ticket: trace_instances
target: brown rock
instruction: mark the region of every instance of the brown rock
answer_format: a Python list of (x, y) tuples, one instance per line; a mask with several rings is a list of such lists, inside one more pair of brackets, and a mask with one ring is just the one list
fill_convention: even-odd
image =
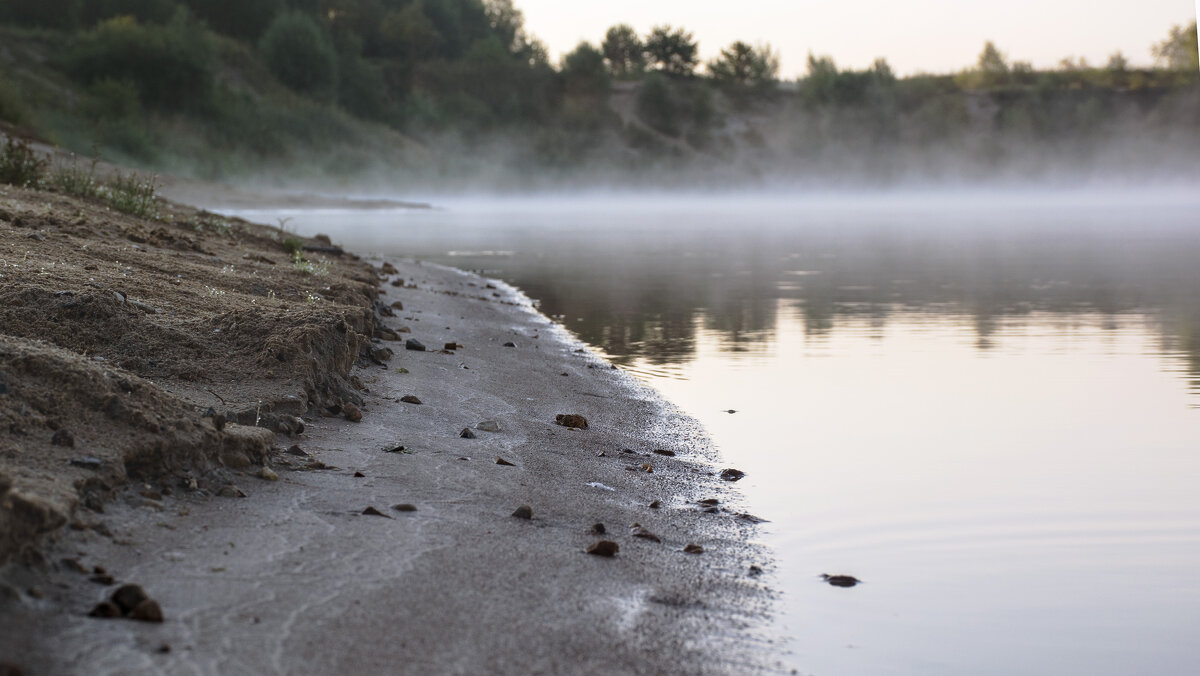
[(62, 558), (61, 563), (68, 569), (81, 574), (87, 574), (88, 572), (87, 568), (76, 558)]
[(362, 419), (362, 414), (360, 409), (355, 405), (351, 403), (346, 403), (343, 407), (343, 414), (345, 419), (352, 422), (360, 422)]
[(588, 421), (584, 416), (576, 414), (556, 414), (556, 424), (566, 427), (572, 427), (580, 429), (588, 429)]
[(647, 473), (653, 473), (653, 466), (649, 463), (643, 463), (639, 466), (641, 470)]
[(53, 435), (51, 439), (51, 443), (56, 446), (73, 447), (75, 446), (75, 439), (73, 434), (68, 430), (64, 428), (59, 428)]
[(247, 494), (243, 492), (240, 488), (232, 484), (226, 484), (219, 489), (217, 496), (231, 498), (246, 498)]
[(423, 403), (417, 396), (409, 394), (401, 397), (400, 401), (406, 403), (417, 405), (421, 405)]
[(587, 548), (586, 552), (591, 555), (607, 557), (614, 557), (619, 551), (619, 545), (615, 542), (607, 540), (601, 540), (594, 543)]
[(110, 601), (103, 601), (95, 606), (89, 613), (89, 617), (102, 618), (118, 618), (123, 616), (121, 609), (114, 603)]
[(396, 310), (403, 310), (404, 308), (403, 303), (400, 301), (394, 301), (391, 305), (392, 308)]
[(664, 449), (654, 449), (652, 452), (659, 455), (670, 457), (673, 457), (677, 454), (673, 451)]
[(304, 451), (298, 445), (294, 445), (285, 450), (285, 452), (291, 455), (303, 457), (307, 457), (309, 455)]
[(532, 508), (527, 505), (522, 505), (515, 510), (511, 515), (514, 517), (528, 520), (532, 518)]
[(140, 604), (149, 598), (148, 594), (139, 585), (133, 584), (125, 584), (114, 591), (110, 597), (111, 601), (121, 608), (122, 612), (127, 614), (131, 612)]
[(389, 275), (394, 275), (398, 273), (398, 271), (393, 265), (388, 262), (384, 262), (381, 266), (381, 270), (384, 274)]
[(113, 576), (105, 573), (98, 573), (89, 578), (89, 580), (95, 583), (106, 586), (114, 584), (115, 580)]
[(508, 466), (515, 466), (515, 464), (504, 459), (504, 458), (497, 456), (495, 461), (497, 465)]
[(129, 614), (130, 618), (139, 621), (157, 623), (162, 623), (164, 620), (163, 612), (159, 604), (152, 599), (145, 599), (135, 607), (132, 610)]
[(720, 478), (727, 481), (737, 481), (744, 477), (745, 473), (739, 470), (731, 468), (728, 468), (721, 471)]
[(633, 529), (631, 534), (635, 537), (658, 543), (661, 543), (661, 539), (653, 533), (641, 527), (637, 527)]
[(353, 476), (355, 478), (365, 478), (365, 474), (364, 474), (360, 471), (356, 471)]
[(363, 510), (362, 515), (376, 516), (380, 517), (389, 518), (387, 515), (381, 512), (372, 506), (368, 506), (367, 508)]
[(709, 498), (696, 501), (698, 504), (709, 507), (715, 506), (719, 504), (719, 500), (714, 498)]
[(822, 574), (821, 576), (824, 581), (833, 586), (848, 588), (853, 587), (862, 582), (862, 581), (852, 576), (846, 575), (836, 575)]
[(649, 503), (648, 507), (652, 509), (659, 509), (661, 505), (660, 501), (659, 500), (655, 500), (650, 503)]
[(413, 512), (417, 511), (417, 506), (407, 503), (402, 503), (400, 504), (393, 505), (392, 509), (396, 511), (403, 512)]
[(683, 550), (685, 553), (694, 554), (701, 554), (704, 552), (704, 548), (700, 545), (692, 543), (687, 545)]
[(465, 428), (461, 431), (460, 436), (461, 438), (472, 439), (477, 438), (473, 431), (469, 428)]
[(597, 535), (602, 535), (606, 534), (606, 528), (603, 523), (596, 523), (591, 527), (591, 532)]

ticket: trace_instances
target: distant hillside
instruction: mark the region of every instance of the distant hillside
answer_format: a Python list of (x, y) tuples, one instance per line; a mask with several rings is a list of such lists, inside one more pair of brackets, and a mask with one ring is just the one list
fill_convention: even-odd
[(1066, 60), (1060, 70), (1041, 72), (1008, 60), (989, 42), (975, 65), (955, 75), (896, 78), (883, 59), (866, 71), (840, 71), (829, 57), (810, 57), (808, 75), (797, 82), (777, 82), (778, 59), (768, 47), (735, 43), (701, 69), (690, 33), (665, 25), (641, 37), (625, 26), (613, 26), (599, 46), (584, 43), (554, 66), (508, 0), (10, 0), (0, 5), (0, 123), (4, 129), (133, 166), (221, 180), (327, 184), (332, 180), (372, 190), (404, 186), (522, 188), (570, 184), (689, 185), (892, 183), (914, 181), (1137, 179), (1200, 179), (1194, 158), (1200, 151), (1200, 83), (1194, 63), (1195, 26), (1173, 29), (1156, 49), (1163, 61), (1160, 70), (1131, 70), (1118, 53), (1103, 68)]

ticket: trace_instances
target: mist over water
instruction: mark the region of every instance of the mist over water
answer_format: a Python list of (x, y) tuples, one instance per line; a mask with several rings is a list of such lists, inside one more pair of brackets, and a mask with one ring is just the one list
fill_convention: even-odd
[[(1178, 189), (1109, 189), (1099, 190), (1014, 190), (635, 195), (603, 194), (451, 201), (429, 211), (243, 213), (261, 222), (288, 215), (301, 234), (325, 233), (354, 251), (417, 257), (484, 272), (516, 284), (569, 329), (704, 423), (727, 465), (745, 470), (743, 507), (769, 520), (761, 534), (778, 555), (768, 581), (784, 594), (767, 632), (787, 641), (786, 665), (808, 674), (1190, 673), (1200, 668), (1190, 633), (1200, 622), (1200, 500), (1193, 487), (1200, 460), (1200, 193)], [(867, 582), (850, 590), (822, 585), (818, 573), (854, 574)]]

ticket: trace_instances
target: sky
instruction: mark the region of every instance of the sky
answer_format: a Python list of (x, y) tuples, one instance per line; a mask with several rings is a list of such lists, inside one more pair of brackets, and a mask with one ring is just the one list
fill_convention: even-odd
[(1041, 68), (1055, 67), (1064, 57), (1084, 57), (1090, 63), (1103, 65), (1119, 49), (1134, 66), (1152, 65), (1151, 45), (1165, 38), (1171, 26), (1194, 20), (1200, 0), (1006, 0), (1002, 3), (965, 0), (617, 0), (586, 2), (553, 0), (513, 0), (524, 13), (528, 30), (548, 45), (553, 60), (585, 40), (599, 45), (609, 25), (628, 23), (643, 35), (654, 25), (669, 24), (690, 30), (699, 42), (702, 61), (707, 61), (735, 40), (770, 44), (782, 56), (781, 78), (790, 79), (803, 75), (808, 52), (832, 56), (840, 68), (867, 68), (877, 57), (885, 57), (898, 74), (955, 72), (974, 63), (986, 40), (992, 40), (1011, 60), (1028, 61)]

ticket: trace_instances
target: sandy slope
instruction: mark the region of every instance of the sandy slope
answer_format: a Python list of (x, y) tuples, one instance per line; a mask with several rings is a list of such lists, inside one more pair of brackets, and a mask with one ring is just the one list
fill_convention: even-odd
[[(33, 673), (746, 673), (765, 669), (769, 647), (758, 631), (770, 606), (770, 591), (747, 571), (752, 564), (766, 565), (765, 552), (749, 543), (755, 526), (738, 515), (736, 492), (717, 478), (702, 431), (627, 377), (589, 354), (512, 290), (458, 271), (411, 262), (396, 262), (407, 287), (386, 286), (386, 303), (401, 299), (405, 309), (384, 322), (393, 328), (407, 327), (431, 352), (400, 351), (390, 365), (355, 370), (367, 388), (362, 423), (310, 414), (304, 434), (279, 444), (295, 443), (330, 470), (307, 470), (312, 460), (276, 450), (270, 463), (281, 479), (272, 483), (243, 473), (236, 481), (248, 498), (210, 497), (176, 487), (172, 496), (148, 503), (135, 486), (97, 518), (111, 530), (71, 531), (51, 549), (43, 566), (8, 568), (0, 615), (0, 658)], [(88, 610), (111, 590), (58, 562), (65, 556), (106, 568), (117, 580), (141, 583), (162, 605), (167, 621), (160, 625), (85, 617)], [(621, 551), (612, 560), (587, 554), (594, 523), (603, 523)], [(591, 422), (586, 431), (554, 425), (558, 413), (580, 413)], [(460, 430), (489, 419), (502, 429), (461, 439)], [(693, 500), (717, 497), (724, 511), (706, 514)], [(630, 535), (634, 522), (661, 537), (661, 544)], [(533, 507), (532, 521), (510, 516), (520, 504)], [(451, 341), (463, 345), (451, 355), (437, 351)], [(704, 554), (682, 553), (691, 542), (704, 546)], [(408, 393), (420, 397), (421, 405), (396, 401)], [(418, 511), (401, 513), (391, 507), (410, 502)], [(362, 515), (371, 505), (391, 518)], [(675, 458), (654, 454), (654, 448), (676, 451)], [(410, 452), (384, 452), (401, 444)]]

